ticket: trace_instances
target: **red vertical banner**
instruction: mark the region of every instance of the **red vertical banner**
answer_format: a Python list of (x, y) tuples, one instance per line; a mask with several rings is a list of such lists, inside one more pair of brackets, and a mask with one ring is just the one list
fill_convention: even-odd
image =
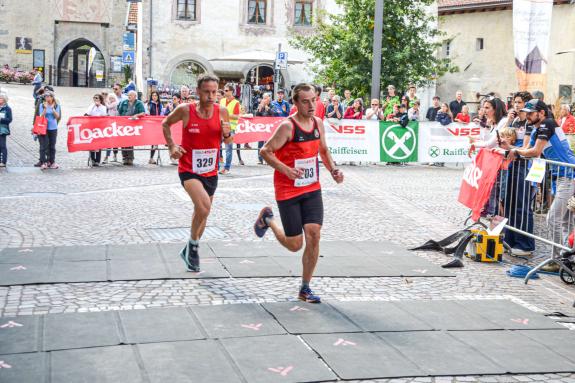
[(472, 209), (472, 219), (476, 222), (479, 218), (482, 210), (489, 198), (493, 186), (496, 180), (498, 173), (503, 161), (503, 156), (488, 149), (481, 149), (477, 155), (473, 160), (472, 164), (465, 169), (458, 199), (458, 201), (468, 208)]

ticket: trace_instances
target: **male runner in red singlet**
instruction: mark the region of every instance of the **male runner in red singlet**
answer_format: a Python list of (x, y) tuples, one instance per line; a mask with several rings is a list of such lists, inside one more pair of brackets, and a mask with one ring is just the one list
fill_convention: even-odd
[[(171, 157), (179, 160), (178, 172), (182, 184), (194, 204), (194, 211), (192, 216), (191, 235), (187, 245), (181, 250), (180, 254), (186, 265), (187, 271), (200, 272), (198, 251), (199, 241), (205, 229), (218, 180), (217, 161), (219, 157), (220, 143), (223, 137), (225, 143), (231, 143), (233, 139), (231, 135), (228, 113), (226, 108), (215, 104), (219, 81), (218, 77), (211, 75), (201, 75), (197, 81), (197, 93), (200, 99), (198, 104), (181, 104), (162, 122), (164, 136), (168, 145)], [(182, 145), (177, 145), (172, 141), (170, 126), (182, 120)]]
[(297, 252), (302, 248), (305, 234), (305, 247), (302, 260), (303, 267), (302, 282), (299, 293), (299, 299), (311, 303), (321, 303), (319, 296), (313, 294), (309, 286), (319, 255), (320, 232), (323, 221), (323, 206), (319, 176), (318, 152), (321, 157), (323, 164), (337, 183), (343, 182), (343, 173), (336, 168), (326, 143), (322, 120), (314, 116), (317, 96), (313, 85), (303, 83), (296, 86), (293, 91), (293, 99), (297, 109), (297, 113), (283, 121), (260, 152), (265, 161), (275, 169), (274, 178), (275, 194), (283, 227), (283, 231), (274, 219), (271, 207), (262, 208), (254, 226), (257, 237), (263, 237), (268, 227), (271, 228), (279, 242), (290, 251)]

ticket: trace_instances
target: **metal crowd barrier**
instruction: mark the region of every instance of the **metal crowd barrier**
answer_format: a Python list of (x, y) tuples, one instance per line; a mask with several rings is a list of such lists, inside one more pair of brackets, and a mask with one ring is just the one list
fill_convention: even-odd
[(535, 250), (536, 240), (539, 246), (550, 246), (550, 256), (542, 262), (531, 269), (525, 278), (525, 283), (545, 265), (555, 263), (559, 265), (562, 279), (566, 278), (575, 283), (575, 274), (571, 267), (571, 254), (566, 253), (573, 249), (568, 246), (568, 238), (575, 228), (574, 212), (568, 208), (568, 200), (575, 195), (575, 165), (543, 159), (537, 159), (546, 166), (540, 183), (526, 180), (526, 179), (536, 160), (520, 158), (513, 161), (506, 170), (500, 171), (484, 211), (488, 215), (498, 215), (508, 219), (506, 225), (505, 242), (512, 248), (519, 248), (525, 250)]

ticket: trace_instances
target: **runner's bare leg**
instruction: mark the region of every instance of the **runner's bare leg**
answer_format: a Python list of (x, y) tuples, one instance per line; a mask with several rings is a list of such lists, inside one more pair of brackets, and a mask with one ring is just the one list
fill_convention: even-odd
[(303, 246), (303, 235), (300, 235), (292, 237), (286, 237), (284, 232), (282, 228), (278, 224), (275, 219), (271, 219), (267, 221), (268, 226), (272, 229), (275, 236), (282, 246), (286, 247), (290, 251), (295, 252), (299, 251)]
[(321, 232), (321, 225), (317, 224), (304, 224), (305, 241), (306, 243), (302, 259), (303, 271), (302, 276), (302, 280), (307, 282), (311, 281), (319, 256), (319, 247)]
[(194, 207), (194, 211), (192, 217), (191, 232), (190, 236), (192, 240), (198, 241), (201, 237), (205, 229), (210, 212), (213, 199), (213, 196), (210, 197), (199, 180), (192, 179), (184, 182), (184, 188), (192, 200)]

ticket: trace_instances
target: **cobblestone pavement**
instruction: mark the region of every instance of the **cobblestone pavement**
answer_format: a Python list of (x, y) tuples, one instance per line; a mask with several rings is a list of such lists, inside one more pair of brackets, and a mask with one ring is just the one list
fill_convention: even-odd
[[(166, 165), (160, 167), (147, 164), (148, 151), (137, 152), (135, 168), (126, 168), (114, 164), (96, 168), (86, 168), (86, 153), (66, 153), (65, 124), (60, 125), (57, 160), (61, 169), (42, 172), (31, 166), (37, 159), (37, 144), (31, 138), (32, 106), (31, 87), (7, 85), (7, 89), (15, 117), (9, 142), (9, 169), (0, 172), (0, 248), (15, 247), (152, 243), (159, 241), (180, 241), (177, 237), (161, 236), (162, 228), (184, 233), (190, 223), (191, 203), (179, 184), (175, 167)], [(371, 165), (367, 166), (343, 166), (346, 181), (337, 187), (324, 173), (321, 177), (326, 209), (322, 240), (378, 241), (388, 240), (407, 247), (417, 245), (431, 238), (437, 239), (461, 228), (468, 211), (456, 202), (462, 167), (431, 168), (420, 164), (400, 168)], [(247, 279), (236, 278), (223, 280), (173, 280), (56, 284), (0, 287), (0, 316), (27, 315), (67, 312), (144, 309), (149, 307), (279, 301), (292, 300), (299, 281), (293, 278), (269, 278)], [(314, 290), (326, 300), (425, 300), (506, 298), (546, 314), (555, 313), (554, 319), (573, 328), (575, 291), (573, 287), (562, 284), (557, 277), (545, 275), (527, 285), (505, 274), (510, 264), (479, 264), (465, 261), (465, 268), (453, 270), (458, 278), (318, 278), (313, 281)], [(256, 165), (255, 152), (245, 152), (247, 166), (233, 166), (231, 176), (222, 176), (208, 225), (210, 239), (257, 241), (252, 232), (253, 219), (262, 206), (274, 204), (271, 169)], [(426, 378), (383, 380), (377, 382), (540, 382), (575, 382), (575, 374)], [(95, 90), (60, 88), (55, 90), (63, 105), (63, 122), (70, 116), (83, 114)], [(421, 256), (439, 265), (448, 259), (439, 253), (417, 252)], [(264, 240), (272, 240), (269, 233)]]

